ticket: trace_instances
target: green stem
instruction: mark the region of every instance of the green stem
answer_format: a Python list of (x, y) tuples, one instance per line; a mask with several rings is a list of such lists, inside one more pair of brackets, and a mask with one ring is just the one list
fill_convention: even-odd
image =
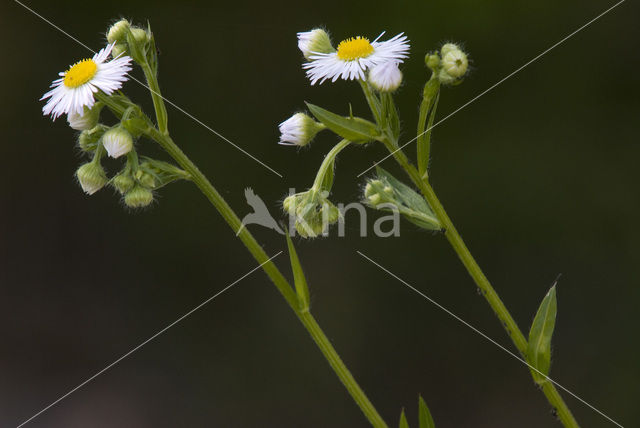
[(322, 189), (322, 185), (325, 179), (327, 172), (332, 168), (338, 153), (348, 146), (351, 142), (349, 140), (343, 139), (330, 150), (325, 157), (316, 175), (312, 188), (314, 191), (318, 192)]
[[(298, 302), (296, 294), (292, 287), (269, 258), (260, 245), (246, 228), (242, 228), (238, 236), (246, 247), (270, 278), (309, 333), (331, 366), (334, 371), (370, 422), (373, 427), (388, 427), (339, 356), (337, 352), (317, 323), (314, 317), (307, 311), (301, 311)], [(148, 133), (149, 137), (158, 142), (177, 163), (183, 169), (190, 174), (194, 183), (202, 192), (219, 212), (235, 233), (241, 228), (242, 224), (240, 219), (204, 175), (196, 166), (173, 141), (171, 137), (160, 132), (156, 128), (151, 128)]]
[[(395, 150), (393, 143), (384, 142), (390, 152), (394, 152), (394, 158), (406, 172), (414, 183), (418, 187), (440, 221), (450, 244), (462, 262), (494, 312), (501, 322), (507, 333), (524, 359), (526, 360), (528, 342), (502, 301), (473, 257), (436, 195), (428, 180), (422, 178), (420, 174), (401, 150)], [(573, 415), (555, 387), (551, 382), (545, 382), (542, 387), (543, 392), (549, 402), (555, 410), (560, 420), (566, 428), (578, 428), (579, 426)]]
[[(280, 271), (270, 259), (261, 246), (247, 229), (229, 205), (199, 169), (175, 143), (169, 135), (166, 125), (166, 118), (162, 119), (162, 114), (166, 115), (163, 98), (160, 94), (156, 76), (144, 67), (156, 109), (158, 130), (150, 122), (145, 134), (158, 143), (175, 161), (180, 167), (190, 175), (193, 182), (223, 217), (234, 233), (238, 233), (238, 237), (266, 273), (308, 332), (340, 380), (373, 427), (378, 428), (387, 428), (386, 424), (342, 360), (335, 349), (310, 312), (306, 309), (302, 310), (299, 305), (298, 298), (295, 291)], [(109, 106), (115, 114), (121, 116), (124, 110), (120, 104), (102, 94), (99, 98)], [(344, 143), (340, 142), (336, 147)]]

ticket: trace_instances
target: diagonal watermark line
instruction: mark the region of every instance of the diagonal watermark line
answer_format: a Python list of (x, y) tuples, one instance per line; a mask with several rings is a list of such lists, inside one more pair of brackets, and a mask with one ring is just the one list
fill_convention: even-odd
[(378, 161), (356, 176), (359, 177), (366, 173), (411, 143), (417, 140), (418, 138), (448, 119), (480, 98), (537, 60), (584, 29), (615, 8), (623, 3), (626, 0), (621, 0), (568, 35), (527, 62), (473, 98), (468, 101), (464, 104), (438, 121), (423, 132), (399, 147), (395, 150)]
[(63, 400), (76, 391), (95, 379), (102, 374), (135, 352), (198, 310), (232, 287), (281, 254), (282, 250), (270, 258), (242, 276), (215, 294), (180, 317), (132, 349), (72, 389), (18, 425), (17, 428), (22, 427)]
[[(204, 123), (193, 115), (189, 113), (184, 109), (165, 97), (155, 91), (143, 82), (128, 73), (127, 74), (131, 79), (146, 88), (155, 95), (159, 96), (168, 104), (172, 106), (185, 115), (217, 136), (237, 149), (255, 161), (281, 178), (284, 176), (236, 144), (231, 141), (220, 133)], [(97, 52), (67, 32), (34, 10), (18, 0), (13, 1), (18, 4), (45, 22), (71, 39), (91, 52), (95, 54)]]
[(564, 391), (569, 394), (612, 423), (621, 428), (625, 428), (623, 426), (574, 393), (557, 382), (538, 370), (521, 357), (506, 348), (484, 333), (458, 316), (402, 279), (372, 259), (361, 252), (356, 250), (358, 254), (391, 276), (399, 281), (404, 285), (418, 294), (478, 334), (511, 356), (524, 364)]

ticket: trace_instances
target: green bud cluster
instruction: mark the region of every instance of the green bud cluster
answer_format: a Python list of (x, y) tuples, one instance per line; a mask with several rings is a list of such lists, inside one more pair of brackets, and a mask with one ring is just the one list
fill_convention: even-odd
[(341, 215), (339, 210), (332, 202), (328, 200), (328, 192), (311, 189), (307, 191), (288, 196), (283, 202), (284, 212), (288, 213), (295, 222), (295, 228), (302, 237), (316, 237), (328, 230), (329, 225), (336, 223), (339, 219)]
[(425, 58), (425, 63), (429, 69), (431, 69), (434, 74), (442, 84), (453, 85), (460, 83), (468, 71), (468, 58), (466, 53), (457, 45), (453, 43), (446, 43), (441, 48), (439, 53), (428, 53)]
[(115, 44), (112, 50), (112, 55), (115, 57), (126, 54), (131, 56), (136, 62), (141, 63), (146, 61), (146, 53), (152, 40), (152, 36), (150, 31), (134, 26), (127, 19), (122, 19), (111, 26), (106, 35), (107, 41)]

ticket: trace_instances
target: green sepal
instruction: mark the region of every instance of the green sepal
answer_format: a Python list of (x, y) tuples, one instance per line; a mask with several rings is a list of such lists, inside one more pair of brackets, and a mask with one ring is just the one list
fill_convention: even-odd
[(419, 396), (419, 428), (435, 428), (435, 423), (427, 406), (422, 396)]
[[(416, 192), (410, 187), (406, 185), (397, 179), (391, 174), (382, 168), (378, 166), (376, 170), (379, 179), (389, 184), (394, 190), (394, 194), (397, 201), (401, 204), (398, 208), (407, 220), (422, 228), (429, 230), (441, 230), (441, 225), (438, 219), (422, 196)], [(406, 207), (409, 210), (401, 209)]]
[(296, 251), (288, 231), (285, 230), (291, 265), (294, 277), (294, 282), (299, 304), (302, 311), (308, 311), (310, 304), (309, 292), (307, 282), (301, 265)]
[(409, 426), (408, 422), (406, 418), (404, 409), (402, 409), (399, 421), (399, 425), (397, 426), (400, 428), (409, 428)]
[[(551, 341), (554, 330), (557, 310), (556, 291), (555, 283), (548, 292), (541, 303), (532, 324), (529, 334), (527, 357), (529, 364), (537, 370), (531, 370), (535, 381), (539, 384), (546, 382), (550, 370), (551, 358)], [(541, 375), (540, 372), (546, 376)]]
[(310, 111), (315, 117), (319, 121), (331, 130), (343, 138), (355, 143), (365, 143), (380, 137), (380, 131), (374, 123), (358, 117), (344, 117), (331, 112), (322, 108), (309, 103), (306, 103)]

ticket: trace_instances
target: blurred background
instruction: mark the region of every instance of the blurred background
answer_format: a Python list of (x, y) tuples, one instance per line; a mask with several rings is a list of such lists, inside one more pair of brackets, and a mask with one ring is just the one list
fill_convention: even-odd
[[(541, 300), (559, 272), (557, 321), (551, 377), (628, 428), (640, 424), (640, 347), (638, 343), (640, 179), (638, 133), (638, 7), (629, 0), (437, 127), (433, 135), (432, 182), (455, 224), (523, 331), (527, 330)], [(39, 99), (59, 72), (90, 53), (15, 2), (6, 0), (0, 6), (0, 38), (4, 54), (0, 75), (3, 84), (0, 204), (0, 425), (14, 427), (257, 265), (232, 232), (192, 183), (180, 182), (161, 190), (153, 207), (136, 213), (125, 209), (110, 189), (86, 197), (73, 178), (83, 160), (75, 146), (76, 135), (61, 118), (54, 123), (42, 114)], [(282, 174), (281, 179), (170, 106), (171, 133), (241, 216), (249, 212), (242, 190), (251, 185), (275, 214), (289, 187), (307, 188), (335, 138), (323, 133), (307, 150), (279, 146), (277, 124), (310, 102), (344, 113), (368, 114), (357, 84), (344, 82), (311, 87), (302, 71), (295, 33), (321, 25), (331, 30), (335, 43), (350, 36), (407, 33), (413, 55), (404, 65), (405, 83), (397, 95), (406, 141), (415, 135), (418, 101), (427, 75), (422, 56), (446, 41), (461, 41), (471, 56), (473, 71), (462, 85), (442, 91), (438, 115), (442, 118), (614, 4), (610, 1), (522, 2), (421, 1), (409, 2), (112, 2), (23, 0), (25, 4), (95, 50), (104, 46), (104, 31), (119, 16), (152, 25), (161, 54), (160, 80), (164, 95)], [(363, 252), (509, 349), (514, 348), (445, 239), (403, 222), (400, 238), (359, 237), (356, 219), (347, 219), (347, 236), (296, 242), (311, 288), (313, 313), (384, 418), (395, 426), (402, 406), (416, 427), (418, 393), (424, 396), (439, 427), (559, 427), (543, 395), (536, 390), (526, 367), (356, 254)], [(267, 277), (258, 271), (31, 422), (38, 427), (173, 427), (177, 426), (266, 427), (366, 427), (367, 422)], [(385, 154), (384, 147), (350, 148), (340, 155), (332, 200), (345, 203), (358, 200), (362, 181), (355, 176)], [(615, 426), (580, 402), (563, 394), (583, 427)], [(285, 240), (272, 230), (250, 227), (270, 255), (285, 249)], [(151, 113), (147, 92), (133, 81), (124, 90)], [(288, 257), (281, 255), (275, 262), (289, 275)], [(141, 144), (146, 154), (160, 153), (148, 143)], [(391, 160), (382, 165), (404, 178)]]

